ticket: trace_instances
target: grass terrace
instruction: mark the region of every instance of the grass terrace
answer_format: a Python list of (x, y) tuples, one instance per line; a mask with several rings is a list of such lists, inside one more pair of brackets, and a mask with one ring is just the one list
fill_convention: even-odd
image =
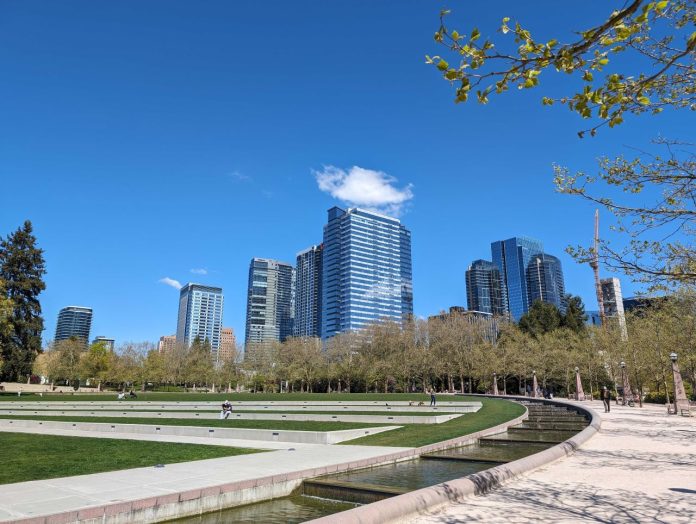
[(261, 452), (260, 450), (220, 446), (82, 437), (62, 436), (0, 432), (0, 484), (4, 484), (43, 479), (55, 478), (134, 468), (201, 460)]

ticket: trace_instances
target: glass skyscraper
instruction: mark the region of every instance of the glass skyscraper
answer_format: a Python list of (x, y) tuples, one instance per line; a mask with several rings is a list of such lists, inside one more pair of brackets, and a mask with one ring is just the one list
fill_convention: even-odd
[(176, 343), (189, 347), (197, 337), (201, 342), (207, 340), (210, 344), (214, 356), (216, 357), (221, 343), (221, 335), (223, 312), (223, 299), (222, 288), (192, 283), (188, 283), (180, 290), (180, 294), (176, 341)]
[(250, 262), (248, 287), (245, 342), (248, 350), (250, 345), (269, 343), (275, 341), (282, 342), (293, 334), (294, 286), (295, 271), (291, 265), (274, 260), (261, 258), (253, 258)]
[(386, 319), (401, 322), (413, 314), (413, 296), (411, 250), (411, 233), (397, 219), (373, 212), (357, 208), (343, 209), (334, 207), (328, 210), (328, 222), (324, 228), (321, 337), (325, 339), (342, 332), (361, 329), (373, 322)]
[(61, 309), (58, 316), (54, 341), (56, 342), (74, 337), (84, 341), (86, 346), (90, 336), (93, 308), (77, 306), (69, 306)]
[(322, 271), (323, 245), (317, 245), (298, 253), (296, 261), (295, 308), (294, 323), (294, 336), (301, 337), (321, 337), (322, 283)]
[(533, 257), (543, 253), (543, 247), (540, 241), (524, 237), (514, 237), (506, 240), (493, 242), (491, 246), (493, 263), (500, 269), (507, 295), (508, 309), (512, 320), (519, 321), (520, 317), (529, 310), (530, 305), (527, 278), (527, 270)]
[(565, 291), (563, 274), (560, 260), (556, 257), (545, 253), (540, 255), (535, 255), (527, 268), (527, 280), (530, 306), (537, 300), (553, 304), (564, 314), (566, 310)]
[(501, 316), (507, 314), (507, 299), (500, 271), (498, 267), (490, 261), (482, 260), (476, 260), (469, 267), (466, 272), (467, 305), (469, 310), (483, 312)]

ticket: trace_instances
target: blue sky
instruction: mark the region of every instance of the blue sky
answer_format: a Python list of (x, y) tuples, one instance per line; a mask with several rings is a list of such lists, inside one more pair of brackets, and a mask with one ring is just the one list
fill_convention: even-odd
[[(151, 341), (175, 332), (178, 292), (161, 278), (223, 286), (225, 297), (224, 321), (243, 339), (248, 262), (254, 256), (293, 261), (297, 252), (320, 241), (327, 208), (342, 202), (318, 186), (317, 175), (333, 165), (349, 181), (353, 165), (373, 172), (371, 189), (384, 192), (413, 234), (414, 300), (416, 314), (426, 317), (452, 305), (466, 305), (464, 273), (471, 260), (490, 257), (490, 241), (523, 235), (543, 240), (546, 251), (562, 258), (567, 288), (594, 310), (592, 271), (563, 253), (568, 244), (588, 243), (592, 234), (593, 206), (553, 192), (552, 163), (590, 171), (601, 154), (631, 153), (630, 146), (645, 147), (656, 136), (687, 138), (690, 115), (667, 112), (657, 117), (627, 118), (627, 124), (580, 141), (575, 133), (587, 124), (562, 107), (541, 108), (540, 96), (562, 88), (566, 79), (552, 73), (542, 75), (543, 90), (510, 93), (485, 106), (452, 104), (453, 92), (423, 57), (441, 52), (431, 38), (438, 25), (439, 2), (342, 0), (328, 2), (116, 1), (0, 1), (0, 234), (5, 235), (30, 218), (45, 256), (48, 272), (42, 302), (46, 323), (45, 339), (52, 339), (58, 309), (70, 304), (94, 307), (93, 333), (127, 341)], [(536, 35), (549, 38), (589, 27), (611, 2), (596, 0), (577, 4), (571, 17), (561, 2), (450, 2), (454, 25), (466, 29), (477, 25), (484, 36), (493, 35), (504, 15), (523, 21)], [(360, 198), (340, 179), (328, 189), (345, 198)], [(625, 296), (638, 289), (624, 277)]]

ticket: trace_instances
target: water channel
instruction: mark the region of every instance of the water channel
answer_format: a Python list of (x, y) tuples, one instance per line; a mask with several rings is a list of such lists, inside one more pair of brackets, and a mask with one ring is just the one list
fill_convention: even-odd
[[(417, 459), (305, 480), (301, 488), (291, 496), (228, 509), (214, 513), (180, 519), (172, 522), (189, 524), (244, 523), (255, 524), (298, 523), (350, 509), (361, 503), (369, 503), (410, 491), (452, 480), (537, 453), (571, 437), (588, 424), (587, 420), (577, 413), (561, 408), (529, 404), (530, 421), (499, 435), (483, 438), (476, 443), (424, 455)], [(557, 430), (559, 424), (566, 427)]]

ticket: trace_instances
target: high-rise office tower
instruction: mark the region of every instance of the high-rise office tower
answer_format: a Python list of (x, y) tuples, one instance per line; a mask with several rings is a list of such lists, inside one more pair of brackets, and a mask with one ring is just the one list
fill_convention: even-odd
[(323, 245), (319, 244), (298, 253), (296, 261), (294, 336), (301, 337), (321, 337), (322, 264), (323, 252)]
[(293, 335), (294, 293), (294, 268), (289, 264), (270, 259), (258, 258), (253, 258), (250, 264), (248, 286), (245, 345), (248, 349), (250, 345), (257, 345), (277, 341), (281, 342)]
[(530, 305), (527, 281), (527, 269), (533, 257), (543, 253), (543, 247), (540, 241), (524, 237), (515, 237), (505, 240), (491, 243), (492, 261), (500, 270), (506, 292), (509, 312), (512, 320), (519, 321), (520, 317), (529, 310)]
[(104, 336), (97, 336), (92, 342), (93, 344), (98, 343), (99, 343), (103, 344), (105, 348), (111, 351), (114, 351), (115, 345), (115, 339), (106, 337)]
[(176, 341), (176, 343), (189, 347), (197, 337), (201, 342), (208, 341), (215, 357), (220, 347), (223, 312), (223, 297), (222, 288), (192, 283), (188, 283), (181, 289), (180, 294)]
[(342, 332), (361, 329), (373, 322), (386, 319), (399, 322), (411, 317), (413, 312), (413, 296), (411, 250), (411, 233), (399, 220), (377, 213), (357, 208), (343, 209), (335, 207), (328, 210), (328, 222), (324, 228), (321, 335), (325, 339)]
[(60, 310), (58, 317), (54, 340), (56, 342), (69, 339), (73, 337), (83, 340), (86, 347), (89, 340), (92, 320), (92, 308), (77, 306), (68, 306)]
[(221, 345), (218, 354), (218, 362), (224, 362), (236, 357), (236, 339), (233, 328), (229, 327), (223, 327), (221, 333)]
[(556, 257), (545, 253), (533, 256), (527, 269), (527, 280), (530, 306), (537, 300), (555, 305), (564, 314), (566, 310), (565, 289), (563, 274), (560, 260)]
[(466, 272), (466, 282), (467, 302), (469, 310), (482, 312), (500, 316), (506, 315), (507, 311), (507, 300), (500, 270), (496, 265), (491, 262), (484, 260), (476, 260), (469, 267)]
[(609, 319), (615, 319), (618, 323), (622, 338), (625, 340), (627, 339), (627, 331), (625, 317), (624, 304), (620, 282), (618, 278), (613, 277), (600, 280), (605, 316)]

